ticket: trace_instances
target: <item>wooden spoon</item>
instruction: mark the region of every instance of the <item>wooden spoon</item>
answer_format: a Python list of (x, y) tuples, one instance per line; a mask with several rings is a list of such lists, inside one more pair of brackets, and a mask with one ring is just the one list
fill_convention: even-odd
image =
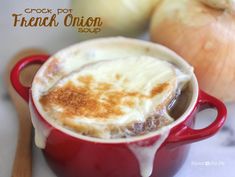
[[(11, 60), (7, 67), (7, 69), (5, 75), (5, 80), (7, 84), (8, 91), (12, 101), (16, 109), (18, 116), (19, 125), (18, 140), (17, 146), (14, 163), (12, 171), (12, 177), (31, 177), (32, 175), (32, 141), (32, 126), (30, 118), (28, 106), (26, 102), (19, 96), (12, 86), (10, 82), (10, 72), (12, 68), (18, 60), (22, 59), (22, 58), (30, 55), (46, 53), (45, 51), (38, 49), (25, 49), (15, 55)], [(35, 73), (39, 67), (38, 65), (34, 65), (26, 68), (22, 71), (21, 78), (22, 83), (26, 85), (30, 85), (32, 81), (32, 79)]]

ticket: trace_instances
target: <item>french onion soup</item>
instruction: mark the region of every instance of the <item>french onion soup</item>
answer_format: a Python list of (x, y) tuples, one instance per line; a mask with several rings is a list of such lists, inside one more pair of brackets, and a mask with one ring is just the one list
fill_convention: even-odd
[[(40, 93), (38, 97), (38, 101), (41, 106), (44, 113), (51, 119), (67, 129), (86, 136), (106, 139), (125, 138), (143, 135), (158, 130), (163, 127), (168, 125), (181, 116), (187, 107), (190, 95), (190, 89), (189, 82), (191, 78), (190, 74), (183, 71), (178, 67), (170, 62), (152, 56), (142, 55), (137, 56), (131, 56), (116, 58), (95, 60), (91, 62), (85, 62), (71, 72), (64, 75), (46, 90)], [(56, 73), (57, 68), (52, 68)], [(58, 72), (58, 75), (62, 74)]]

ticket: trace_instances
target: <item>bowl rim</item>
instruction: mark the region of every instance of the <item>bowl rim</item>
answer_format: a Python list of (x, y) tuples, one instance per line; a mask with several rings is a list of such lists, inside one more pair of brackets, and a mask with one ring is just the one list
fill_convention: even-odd
[[(169, 133), (171, 129), (177, 126), (186, 120), (193, 111), (197, 103), (198, 98), (199, 94), (199, 89), (198, 82), (193, 71), (188, 71), (193, 69), (185, 60), (173, 51), (166, 47), (162, 45), (150, 42), (137, 39), (128, 38), (120, 37), (109, 37), (107, 38), (102, 38), (94, 39), (75, 44), (65, 48), (50, 56), (46, 62), (41, 66), (35, 75), (32, 84), (30, 93), (29, 108), (30, 106), (31, 117), (33, 116), (31, 112), (36, 111), (43, 121), (50, 125), (49, 129), (54, 128), (62, 132), (75, 138), (80, 139), (86, 141), (97, 143), (113, 144), (126, 143), (131, 143), (140, 141), (156, 137), (165, 133)], [(176, 61), (182, 66), (184, 67), (183, 69), (189, 72), (192, 72), (191, 84), (192, 88), (192, 96), (191, 101), (188, 107), (181, 117), (172, 123), (168, 125), (163, 127), (156, 131), (148, 133), (144, 135), (137, 136), (125, 138), (106, 139), (98, 138), (87, 136), (77, 133), (62, 126), (43, 115), (43, 111), (37, 108), (37, 104), (35, 104), (35, 98), (33, 92), (34, 87), (35, 83), (35, 78), (40, 71), (49, 63), (51, 59), (57, 55), (61, 55), (68, 51), (74, 50), (84, 46), (86, 47), (92, 45), (100, 45), (103, 43), (116, 43), (114, 42), (121, 43), (126, 43), (139, 46), (148, 47), (163, 52)]]

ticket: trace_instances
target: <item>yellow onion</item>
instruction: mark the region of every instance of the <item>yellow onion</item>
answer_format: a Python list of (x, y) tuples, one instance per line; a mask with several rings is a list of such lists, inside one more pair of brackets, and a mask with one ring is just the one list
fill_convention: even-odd
[(227, 102), (235, 101), (235, 25), (234, 4), (234, 0), (174, 0), (165, 0), (157, 5), (152, 18), (150, 30), (151, 36), (151, 40), (155, 42), (160, 43), (174, 50), (190, 63), (194, 66), (197, 77), (198, 78), (200, 87), (211, 94)]
[(87, 37), (106, 36), (120, 35), (127, 36), (135, 36), (139, 35), (144, 32), (147, 28), (149, 20), (151, 16), (151, 13), (155, 6), (155, 4), (160, 0), (72, 0), (72, 4), (71, 6), (73, 10), (73, 14), (76, 16), (88, 18), (89, 17), (100, 17), (103, 23), (101, 27), (101, 32), (93, 35), (91, 34), (93, 33), (87, 34)]

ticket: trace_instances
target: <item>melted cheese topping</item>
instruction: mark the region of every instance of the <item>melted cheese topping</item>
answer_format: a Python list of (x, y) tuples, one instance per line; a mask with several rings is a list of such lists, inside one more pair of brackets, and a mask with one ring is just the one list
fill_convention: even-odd
[(60, 80), (48, 91), (40, 97), (40, 102), (44, 110), (50, 118), (58, 120), (61, 124), (77, 131), (83, 134), (101, 138), (110, 138), (117, 128), (127, 126), (136, 122), (145, 122), (151, 116), (157, 112), (161, 112), (174, 96), (178, 87), (184, 74), (168, 62), (147, 56), (140, 56), (138, 57), (131, 57), (119, 59), (101, 61), (86, 65), (74, 72), (66, 76)]

